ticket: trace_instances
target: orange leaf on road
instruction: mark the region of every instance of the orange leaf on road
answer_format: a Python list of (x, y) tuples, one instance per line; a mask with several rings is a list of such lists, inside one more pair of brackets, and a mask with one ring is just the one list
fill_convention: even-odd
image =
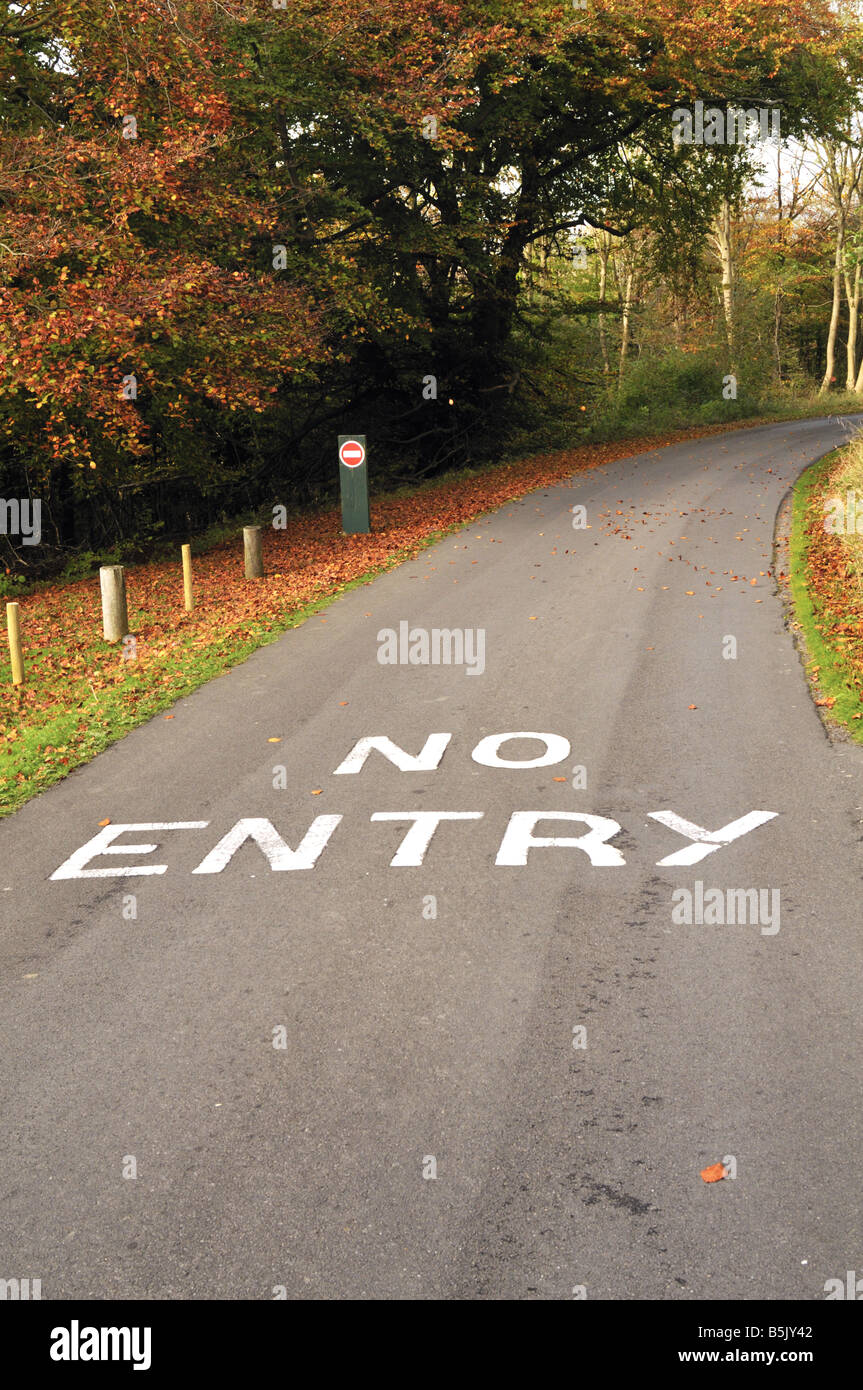
[(705, 1183), (710, 1183), (716, 1182), (726, 1177), (726, 1171), (722, 1161), (708, 1167), (701, 1171), (701, 1176)]

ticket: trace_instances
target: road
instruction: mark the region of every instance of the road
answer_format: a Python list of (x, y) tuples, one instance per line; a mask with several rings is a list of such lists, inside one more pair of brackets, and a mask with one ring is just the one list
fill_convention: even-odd
[[(824, 1282), (861, 1268), (863, 922), (859, 911), (863, 751), (826, 739), (770, 573), (776, 507), (801, 469), (843, 440), (847, 428), (822, 419), (741, 431), (641, 454), (513, 503), (359, 589), (123, 740), (0, 825), (0, 1097), (0, 1277), (41, 1278), (43, 1298), (302, 1299), (824, 1299)], [(483, 629), (485, 665), (382, 664), (382, 631)], [(680, 920), (699, 881), (703, 890), (757, 890), (760, 918), (739, 923)], [(384, 738), (426, 767), (402, 771), (391, 746), (350, 753), (367, 737)], [(456, 821), (372, 820), (373, 814), (474, 813)], [(754, 811), (765, 818), (725, 844), (714, 833)], [(699, 1172), (721, 1160), (734, 1175), (708, 1185)], [(699, 863), (665, 860), (700, 845)]]

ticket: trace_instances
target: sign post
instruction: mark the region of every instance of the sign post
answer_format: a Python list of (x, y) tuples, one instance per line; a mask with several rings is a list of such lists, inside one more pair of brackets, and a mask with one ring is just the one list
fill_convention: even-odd
[(365, 435), (338, 436), (339, 451), (339, 469), (343, 530), (346, 534), (369, 533), (371, 529), (368, 494), (368, 474)]

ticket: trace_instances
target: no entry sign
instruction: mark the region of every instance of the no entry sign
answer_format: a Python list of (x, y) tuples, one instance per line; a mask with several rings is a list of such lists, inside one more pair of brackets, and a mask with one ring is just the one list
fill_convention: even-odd
[(350, 439), (342, 443), (339, 450), (340, 461), (347, 467), (352, 468), (361, 466), (365, 460), (365, 447), (359, 440)]
[(338, 449), (343, 531), (347, 534), (367, 533), (371, 531), (368, 495), (368, 476), (366, 439), (364, 435), (338, 436)]

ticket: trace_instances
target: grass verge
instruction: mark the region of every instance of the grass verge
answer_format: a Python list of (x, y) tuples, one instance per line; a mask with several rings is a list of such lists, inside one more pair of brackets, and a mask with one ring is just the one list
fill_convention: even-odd
[(852, 445), (826, 456), (803, 474), (794, 487), (789, 552), (790, 586), (795, 620), (803, 639), (804, 662), (815, 699), (826, 725), (834, 734), (841, 729), (856, 742), (863, 743), (863, 545), (863, 536), (825, 529), (825, 518), (831, 516), (831, 501), (844, 500), (848, 490), (863, 481), (863, 448)]

